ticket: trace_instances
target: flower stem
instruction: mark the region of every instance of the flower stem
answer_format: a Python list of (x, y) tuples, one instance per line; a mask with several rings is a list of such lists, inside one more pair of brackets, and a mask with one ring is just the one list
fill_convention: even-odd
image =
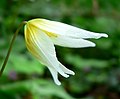
[(18, 33), (23, 25), (27, 23), (26, 21), (23, 21), (19, 26), (14, 34), (14, 35), (11, 41), (10, 46), (9, 48), (6, 56), (1, 69), (0, 72), (0, 77), (1, 77), (6, 65), (11, 52), (12, 48), (14, 42), (16, 37), (17, 37)]

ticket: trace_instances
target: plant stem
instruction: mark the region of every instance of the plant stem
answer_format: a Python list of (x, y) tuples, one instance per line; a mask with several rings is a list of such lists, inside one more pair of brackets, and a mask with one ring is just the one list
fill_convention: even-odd
[(18, 33), (23, 25), (27, 23), (26, 21), (23, 21), (19, 26), (14, 34), (14, 35), (11, 41), (10, 46), (9, 48), (6, 56), (1, 69), (0, 72), (0, 77), (1, 77), (6, 65), (11, 52), (12, 48), (14, 42), (16, 37), (17, 37)]

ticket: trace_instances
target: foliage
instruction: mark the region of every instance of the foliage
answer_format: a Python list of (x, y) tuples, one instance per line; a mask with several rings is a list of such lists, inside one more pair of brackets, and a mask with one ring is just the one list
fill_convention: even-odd
[(24, 38), (24, 33), (23, 28), (20, 32), (16, 40), (8, 63), (6, 68), (0, 80), (0, 99), (60, 99), (120, 99), (119, 91), (120, 93), (120, 43), (119, 39), (120, 35), (120, 21), (119, 23), (120, 15), (120, 5), (119, 0), (59, 0), (1, 0), (0, 3), (0, 59), (0, 63), (2, 63), (4, 59), (8, 49), (10, 42), (12, 36), (18, 26), (23, 20), (27, 20), (35, 18), (45, 18), (53, 20), (60, 21), (66, 23), (85, 29), (97, 32), (104, 32), (108, 34), (110, 38), (104, 38), (97, 40), (90, 39), (98, 45), (94, 48), (90, 48), (74, 49), (64, 48), (56, 46), (57, 55), (59, 60), (67, 67), (74, 71), (76, 75), (66, 79), (60, 76), (59, 77), (62, 82), (62, 86), (56, 86), (52, 80), (51, 76), (47, 68), (43, 66), (35, 59), (29, 54), (26, 48)]

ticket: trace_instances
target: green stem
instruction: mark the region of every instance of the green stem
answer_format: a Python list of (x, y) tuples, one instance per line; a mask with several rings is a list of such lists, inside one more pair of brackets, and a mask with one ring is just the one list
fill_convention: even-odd
[(12, 49), (12, 47), (16, 37), (17, 37), (18, 33), (23, 25), (27, 23), (26, 21), (23, 21), (19, 26), (14, 35), (10, 44), (10, 47), (9, 48), (6, 56), (1, 69), (0, 72), (0, 77), (1, 77), (7, 63), (8, 59), (10, 55), (10, 53)]

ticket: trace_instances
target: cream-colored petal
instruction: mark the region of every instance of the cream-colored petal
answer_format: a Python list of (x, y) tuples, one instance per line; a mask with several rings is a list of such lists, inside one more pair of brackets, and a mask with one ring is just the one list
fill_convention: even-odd
[(71, 70), (70, 70), (64, 66), (64, 65), (59, 62), (60, 68), (67, 74), (75, 75), (75, 73)]
[(50, 70), (50, 71), (52, 75), (54, 81), (57, 85), (61, 85), (61, 83), (58, 79), (58, 73), (54, 68), (50, 67), (47, 68)]
[(96, 38), (97, 39), (101, 37), (108, 37), (108, 35), (104, 33), (96, 33), (92, 32), (82, 29), (76, 27), (66, 24), (60, 22), (52, 21), (44, 19), (34, 19), (29, 21), (31, 22), (36, 26), (40, 28), (42, 30), (49, 33), (50, 35), (50, 33), (53, 34), (61, 35), (68, 36), (76, 38)]
[(90, 47), (94, 47), (95, 45), (96, 44), (92, 42), (87, 40), (82, 39), (78, 39), (70, 37), (65, 36), (67, 37), (64, 36), (59, 36), (57, 37), (50, 37), (54, 44), (57, 45), (65, 47), (76, 48)]
[(68, 76), (69, 78), (69, 75), (65, 74), (63, 70), (60, 68), (59, 63), (56, 56), (54, 45), (48, 36), (42, 31), (38, 29), (40, 28), (34, 27), (31, 23), (27, 23), (26, 27), (25, 28), (25, 36), (27, 47), (30, 52), (43, 64), (50, 68), (53, 68), (63, 76), (67, 78)]

